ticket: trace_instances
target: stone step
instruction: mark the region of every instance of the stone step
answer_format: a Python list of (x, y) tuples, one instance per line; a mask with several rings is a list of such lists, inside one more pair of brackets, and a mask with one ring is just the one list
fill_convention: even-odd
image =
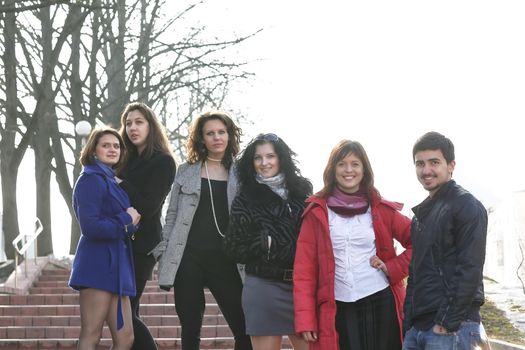
[[(67, 286), (67, 283), (59, 284), (60, 285), (31, 287), (29, 287), (29, 294), (71, 294), (78, 293), (77, 291)], [(161, 289), (157, 286), (153, 285), (147, 285), (145, 288), (144, 293), (153, 292), (160, 292), (164, 293), (173, 294), (173, 290), (169, 291), (169, 292)], [(51, 283), (55, 284), (54, 282)]]
[[(36, 313), (40, 316), (56, 316), (79, 315), (79, 305), (43, 305), (36, 307), (33, 305), (0, 305), (0, 316), (30, 316)], [(173, 305), (163, 304), (141, 304), (140, 309), (140, 315), (175, 315), (175, 308)], [(205, 307), (206, 309), (206, 314), (213, 315), (221, 314), (217, 304), (207, 303)]]
[[(73, 350), (77, 348), (78, 338), (80, 331), (79, 300), (79, 293), (66, 286), (71, 272), (66, 269), (52, 268), (42, 270), (38, 279), (29, 290), (29, 294), (25, 295), (5, 294), (0, 296), (0, 350), (28, 350), (51, 349)], [(157, 280), (148, 281), (141, 302), (141, 316), (156, 340), (159, 350), (180, 349), (180, 323), (175, 311), (173, 291), (167, 292), (159, 288)], [(214, 299), (210, 292), (205, 290), (206, 307), (201, 334), (201, 349), (233, 350), (234, 342), (231, 332)], [(96, 350), (110, 349), (112, 343), (107, 325), (103, 330), (102, 339)], [(291, 349), (289, 341), (285, 339), (282, 349)]]
[[(56, 281), (64, 281), (67, 286), (67, 280), (68, 282), (71, 273), (65, 270), (62, 270), (66, 272), (61, 272), (57, 274), (53, 274), (45, 273), (45, 269), (42, 274), (38, 277), (39, 282)], [(156, 278), (147, 282), (152, 282), (157, 285), (157, 280)]]
[[(0, 327), (39, 327), (52, 326), (57, 327), (80, 326), (80, 319), (79, 315), (61, 316), (38, 316), (19, 316), (15, 317), (9, 316), (0, 316)], [(180, 323), (177, 315), (141, 315), (141, 319), (149, 326), (178, 326)], [(221, 313), (216, 315), (204, 315), (203, 320), (203, 325), (225, 325), (227, 324)]]
[[(78, 338), (80, 334), (80, 326), (47, 326), (43, 327), (39, 326), (28, 327), (22, 326), (9, 326), (5, 327), (0, 327), (0, 339), (57, 339)], [(154, 338), (177, 338), (181, 336), (180, 326), (152, 326), (147, 327)], [(220, 337), (232, 337), (232, 333), (227, 325), (203, 325), (201, 329), (201, 337), (207, 338)], [(108, 327), (104, 327), (102, 334), (102, 338), (110, 338), (111, 335)]]
[(69, 279), (69, 275), (56, 275), (50, 274), (52, 275), (47, 274), (43, 274), (38, 277), (39, 282), (53, 281), (57, 281), (66, 282), (66, 286)]
[(43, 270), (42, 271), (42, 275), (54, 275), (65, 276), (69, 277), (69, 276), (71, 272), (69, 269), (45, 269)]
[[(41, 350), (45, 349), (54, 350), (73, 350), (77, 349), (78, 338), (66, 338), (62, 339), (0, 339), (0, 349), (7, 350)], [(234, 343), (233, 338), (227, 337), (216, 337), (212, 338), (201, 338), (201, 342), (200, 349), (213, 349), (220, 350), (233, 349)], [(159, 350), (167, 350), (180, 349), (180, 338), (157, 338), (156, 341)], [(110, 338), (103, 338), (97, 347), (97, 350), (106, 350), (111, 348), (112, 342)]]
[[(78, 338), (69, 338), (67, 339), (0, 339), (0, 349), (7, 350), (42, 350), (46, 349), (53, 350), (76, 350)], [(230, 337), (225, 337), (205, 338), (201, 338), (200, 349), (211, 350), (232, 350), (234, 346), (234, 340)], [(181, 349), (181, 345), (180, 338), (155, 338), (159, 350), (174, 350)], [(112, 342), (110, 338), (102, 338), (96, 350), (106, 350), (111, 348)], [(290, 343), (285, 336), (281, 349), (285, 350), (292, 349)]]
[[(70, 305), (79, 304), (79, 293), (73, 290), (73, 293), (61, 294), (57, 293), (43, 294), (17, 295), (7, 295), (9, 294), (0, 295), (0, 305)], [(147, 292), (141, 296), (141, 304), (167, 304), (174, 305), (174, 294), (162, 291), (160, 292)], [(209, 291), (205, 291), (205, 299), (207, 303), (216, 303), (216, 302), (213, 296)]]
[[(70, 305), (79, 304), (79, 295), (77, 291), (73, 293), (61, 294), (57, 293), (43, 294), (17, 295), (0, 295), (0, 304), (3, 305)], [(174, 294), (165, 292), (147, 292), (141, 296), (141, 304), (167, 304), (174, 305)], [(210, 292), (206, 290), (205, 295), (205, 299), (207, 303), (215, 303), (215, 300)]]
[[(34, 283), (32, 287), (67, 287), (68, 285), (68, 280), (40, 280), (40, 279)], [(149, 280), (151, 281), (147, 281), (146, 287), (154, 287), (158, 288), (158, 281), (156, 280)], [(42, 278), (42, 276), (39, 277)]]

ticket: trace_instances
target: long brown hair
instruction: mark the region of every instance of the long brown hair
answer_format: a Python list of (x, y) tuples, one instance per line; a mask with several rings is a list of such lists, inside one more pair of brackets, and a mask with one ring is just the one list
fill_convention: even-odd
[(219, 120), (225, 125), (228, 133), (228, 144), (223, 158), (222, 163), (226, 169), (229, 169), (235, 156), (240, 152), (240, 139), (242, 131), (233, 121), (229, 115), (229, 114), (223, 111), (209, 111), (199, 114), (193, 122), (190, 128), (186, 146), (187, 150), (187, 159), (188, 163), (192, 164), (204, 159), (208, 156), (208, 151), (204, 144), (203, 135), (203, 128), (205, 123), (211, 120)]
[(159, 152), (172, 155), (171, 147), (167, 137), (165, 129), (158, 120), (153, 110), (145, 104), (141, 102), (132, 102), (127, 104), (121, 115), (121, 127), (119, 131), (123, 139), (128, 151), (123, 162), (123, 168), (127, 165), (129, 161), (138, 157), (138, 151), (136, 146), (131, 141), (126, 132), (126, 121), (129, 113), (133, 111), (137, 111), (141, 113), (147, 121), (149, 126), (149, 132), (146, 140), (146, 144), (141, 156), (146, 159), (148, 159), (152, 157), (154, 153)]
[(360, 185), (360, 188), (365, 190), (369, 196), (374, 193), (379, 195), (379, 191), (374, 187), (374, 174), (369, 159), (365, 150), (359, 142), (348, 140), (341, 140), (332, 150), (325, 168), (323, 174), (324, 187), (320, 191), (316, 193), (316, 196), (323, 197), (325, 198), (331, 195), (336, 185), (336, 178), (335, 173), (337, 164), (348, 155), (353, 154), (363, 163), (363, 178)]
[(97, 128), (93, 129), (88, 137), (87, 141), (80, 154), (79, 161), (83, 166), (88, 165), (93, 165), (96, 161), (95, 155), (97, 146), (101, 137), (107, 134), (110, 134), (114, 136), (118, 139), (120, 146), (120, 155), (119, 160), (117, 164), (113, 165), (113, 169), (120, 169), (122, 165), (122, 162), (126, 154), (126, 147), (122, 138), (118, 131), (108, 127), (103, 128)]

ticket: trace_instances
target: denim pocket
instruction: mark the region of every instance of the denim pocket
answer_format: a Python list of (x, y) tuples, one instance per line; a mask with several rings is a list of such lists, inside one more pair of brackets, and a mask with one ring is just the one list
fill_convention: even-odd
[(426, 332), (425, 341), (425, 349), (444, 350), (457, 349), (456, 344), (457, 346), (458, 340), (458, 334), (455, 332), (440, 334), (434, 332), (432, 328)]
[(458, 331), (459, 341), (459, 349), (474, 349), (485, 350), (490, 349), (487, 337), (482, 324), (475, 322), (470, 321), (466, 321), (461, 323), (460, 328)]

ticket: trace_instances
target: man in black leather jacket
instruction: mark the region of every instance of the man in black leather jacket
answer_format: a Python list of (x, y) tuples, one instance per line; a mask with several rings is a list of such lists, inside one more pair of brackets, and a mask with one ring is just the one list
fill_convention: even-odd
[(455, 165), (454, 146), (448, 138), (436, 132), (429, 132), (418, 139), (413, 148), (413, 157), (418, 179), (430, 196), (413, 208), (414, 216), (411, 229), (413, 254), (409, 270), (408, 284), (404, 310), (405, 315), (404, 326), (406, 331), (403, 350), (487, 349), (489, 347), (480, 317), (480, 306), (484, 303), (483, 276), (487, 228), (487, 213), (484, 207), (475, 197), (451, 179)]

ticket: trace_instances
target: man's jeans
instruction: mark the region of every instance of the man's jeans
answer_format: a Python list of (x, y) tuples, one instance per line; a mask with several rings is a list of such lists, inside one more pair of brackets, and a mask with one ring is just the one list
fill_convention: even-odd
[(406, 333), (402, 349), (405, 350), (488, 350), (490, 348), (484, 328), (482, 324), (474, 322), (462, 322), (458, 331), (446, 334), (435, 334), (431, 328), (425, 331), (418, 331), (413, 327)]

